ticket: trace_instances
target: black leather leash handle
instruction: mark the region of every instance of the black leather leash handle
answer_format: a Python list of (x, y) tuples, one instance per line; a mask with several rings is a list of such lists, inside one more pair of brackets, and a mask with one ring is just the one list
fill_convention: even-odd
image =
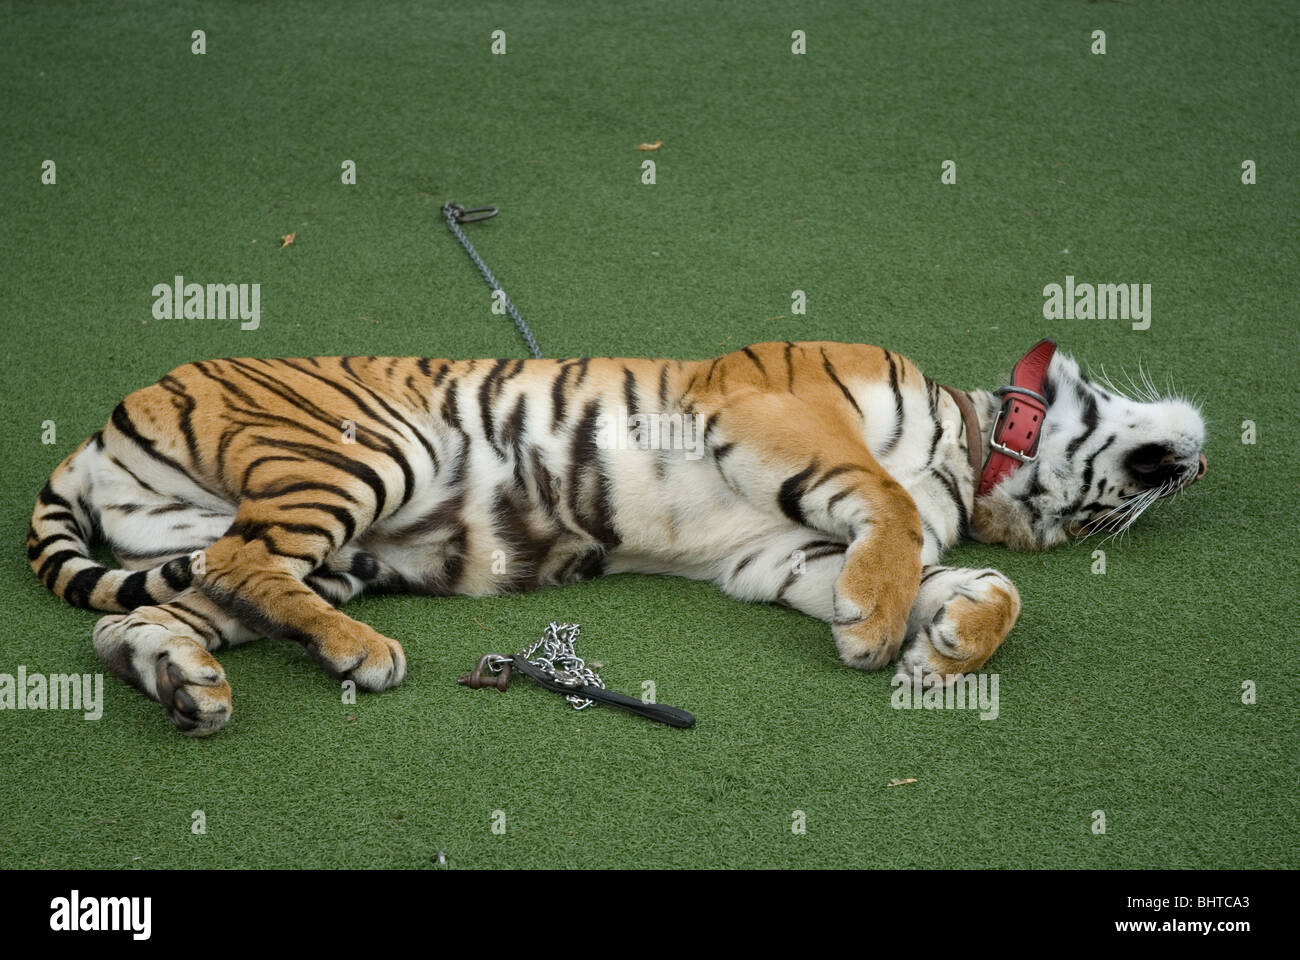
[(514, 670), (526, 675), (548, 690), (568, 696), (578, 696), (600, 703), (610, 704), (655, 721), (683, 729), (692, 727), (696, 721), (693, 715), (681, 709), (653, 703), (648, 704), (616, 692), (588, 685), (566, 686), (555, 681), (523, 657), (516, 655), (511, 658)]

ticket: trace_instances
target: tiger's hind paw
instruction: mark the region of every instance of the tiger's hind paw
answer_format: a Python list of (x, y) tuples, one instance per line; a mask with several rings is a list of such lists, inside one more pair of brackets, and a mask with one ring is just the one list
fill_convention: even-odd
[(155, 679), (158, 697), (173, 724), (186, 736), (205, 736), (217, 731), (229, 721), (232, 711), (231, 689), (219, 664), (205, 649), (184, 638), (179, 638), (158, 656), (155, 668)]

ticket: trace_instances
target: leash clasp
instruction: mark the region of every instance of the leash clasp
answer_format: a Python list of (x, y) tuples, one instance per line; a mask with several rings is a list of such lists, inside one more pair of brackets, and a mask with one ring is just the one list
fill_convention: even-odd
[(499, 209), (495, 206), (485, 206), (470, 208), (465, 208), (461, 205), (453, 203), (448, 203), (445, 209), (450, 211), (455, 221), (459, 224), (472, 223), (490, 219), (498, 215)]
[[(503, 692), (509, 688), (512, 666), (511, 658), (498, 654), (489, 653), (483, 656), (470, 674), (460, 677), (457, 683), (476, 689), (491, 687)], [(493, 677), (484, 677), (485, 668), (497, 674)]]

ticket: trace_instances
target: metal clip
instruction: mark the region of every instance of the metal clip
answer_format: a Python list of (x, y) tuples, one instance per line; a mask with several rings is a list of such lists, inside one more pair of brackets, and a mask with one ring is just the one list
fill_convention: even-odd
[(454, 220), (459, 224), (472, 223), (490, 219), (498, 215), (499, 211), (496, 206), (485, 206), (470, 208), (465, 208), (458, 204), (450, 203), (446, 206), (451, 210)]
[[(487, 687), (491, 687), (503, 692), (508, 689), (511, 675), (512, 665), (510, 658), (502, 655), (489, 653), (480, 658), (476, 666), (470, 674), (460, 677), (457, 683), (476, 689)], [(500, 671), (493, 677), (485, 677), (483, 673), (485, 668), (494, 672)]]

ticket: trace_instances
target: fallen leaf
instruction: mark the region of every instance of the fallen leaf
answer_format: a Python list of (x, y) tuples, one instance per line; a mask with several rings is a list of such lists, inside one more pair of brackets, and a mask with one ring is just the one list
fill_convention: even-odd
[(355, 713), (348, 713), (346, 719), (348, 723), (356, 723), (358, 718)]
[(654, 151), (660, 149), (663, 144), (662, 140), (657, 140), (652, 143), (642, 143), (635, 148), (640, 151)]
[(893, 787), (912, 784), (917, 782), (916, 778), (906, 778), (904, 779), (892, 779), (886, 786)]
[(366, 316), (362, 316), (359, 319), (376, 325), (379, 321)]
[(472, 618), (476, 624), (482, 629), (491, 632), (492, 628), (484, 624), (476, 617)]
[(296, 231), (287, 235), (281, 236), (281, 249), (293, 244), (296, 238)]

